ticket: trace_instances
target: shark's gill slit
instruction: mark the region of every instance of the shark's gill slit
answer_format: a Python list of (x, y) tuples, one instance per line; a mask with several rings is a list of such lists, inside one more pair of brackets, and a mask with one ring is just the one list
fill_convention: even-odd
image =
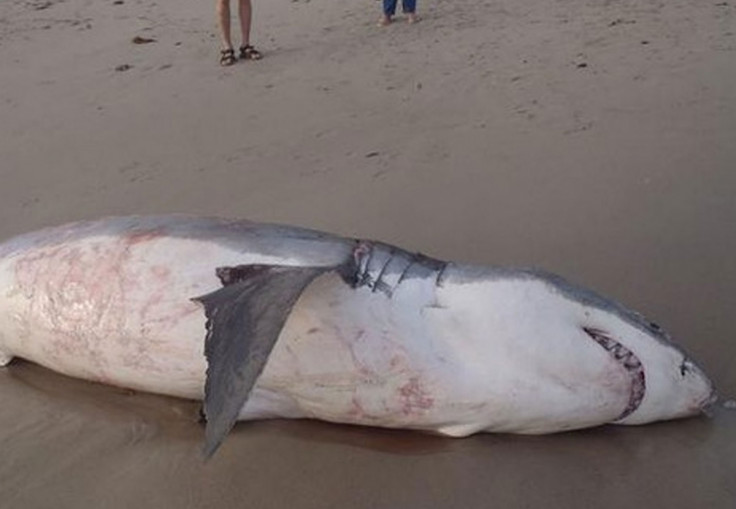
[(646, 378), (642, 363), (633, 352), (611, 337), (601, 330), (585, 327), (583, 329), (587, 335), (606, 350), (627, 372), (631, 381), (631, 385), (629, 401), (623, 412), (614, 421), (620, 421), (635, 411), (641, 403), (644, 397), (646, 390)]

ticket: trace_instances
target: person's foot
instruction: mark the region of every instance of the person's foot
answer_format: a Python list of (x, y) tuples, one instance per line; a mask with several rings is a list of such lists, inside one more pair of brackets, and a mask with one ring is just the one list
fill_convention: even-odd
[(233, 48), (227, 48), (221, 50), (220, 55), (220, 66), (230, 66), (236, 63), (236, 59), (235, 54)]
[(387, 26), (391, 24), (392, 22), (391, 16), (385, 15), (379, 20), (378, 25), (381, 26)]
[(262, 58), (262, 54), (256, 48), (249, 44), (245, 44), (239, 48), (239, 53), (240, 59), (245, 60), (259, 60)]
[(407, 23), (412, 24), (417, 23), (419, 20), (418, 16), (414, 13), (407, 13)]

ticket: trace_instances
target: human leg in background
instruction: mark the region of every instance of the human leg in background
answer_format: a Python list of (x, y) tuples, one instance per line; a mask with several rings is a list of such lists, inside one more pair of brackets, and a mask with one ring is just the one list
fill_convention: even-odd
[(240, 47), (240, 58), (247, 60), (258, 60), (262, 57), (261, 53), (250, 44), (250, 36), (252, 20), (252, 7), (251, 0), (239, 0), (239, 17), (241, 26), (242, 40), (242, 44)]
[(230, 22), (231, 18), (229, 0), (216, 0), (216, 8), (221, 38), (222, 48), (220, 54), (220, 65), (227, 66), (234, 64), (236, 61), (232, 44)]
[(416, 0), (402, 0), (402, 8), (404, 13), (407, 14), (407, 21), (410, 23), (414, 23), (419, 20), (416, 15)]
[(383, 0), (383, 14), (382, 18), (379, 23), (379, 24), (384, 26), (390, 24), (393, 17), (395, 13), (397, 4), (397, 0)]

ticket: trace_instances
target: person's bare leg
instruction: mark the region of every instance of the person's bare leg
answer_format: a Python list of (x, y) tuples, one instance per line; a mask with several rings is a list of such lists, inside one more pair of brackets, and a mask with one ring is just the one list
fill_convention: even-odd
[(220, 64), (224, 66), (229, 66), (235, 63), (236, 60), (232, 44), (231, 35), (231, 21), (229, 0), (217, 0), (216, 4), (216, 8), (220, 31), (222, 48), (220, 54)]
[(218, 18), (223, 49), (232, 49), (231, 30), (231, 20), (229, 0), (217, 0), (216, 7)]
[(257, 60), (261, 58), (261, 53), (250, 44), (250, 38), (252, 19), (252, 7), (251, 0), (239, 0), (239, 17), (241, 26), (242, 42), (240, 49), (240, 58), (252, 60)]
[(250, 36), (252, 17), (252, 9), (251, 0), (239, 0), (239, 15), (241, 27), (242, 39), (242, 46), (246, 46), (250, 45)]

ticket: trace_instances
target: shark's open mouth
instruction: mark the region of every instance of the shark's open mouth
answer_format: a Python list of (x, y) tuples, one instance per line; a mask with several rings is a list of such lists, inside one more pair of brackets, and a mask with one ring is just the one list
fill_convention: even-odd
[(583, 330), (595, 341), (600, 345), (625, 369), (629, 376), (631, 381), (630, 395), (628, 404), (621, 414), (614, 420), (618, 421), (623, 419), (635, 411), (641, 403), (644, 397), (646, 389), (645, 375), (643, 367), (641, 362), (634, 353), (612, 338), (602, 331), (596, 329), (584, 327)]

